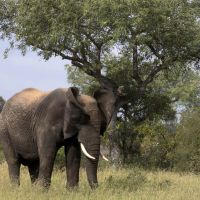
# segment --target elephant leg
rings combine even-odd
[[[51,177],[53,169],[54,161],[56,156],[57,150],[56,146],[53,146],[49,145],[52,146],[47,148],[43,147],[44,148],[40,149],[39,156],[40,161],[39,162],[39,173],[38,180],[39,184],[46,188],[49,188],[51,181]]]
[[[11,183],[19,185],[20,183],[19,179],[20,173],[20,163],[17,155],[14,149],[10,140],[9,133],[6,127],[0,119],[1,124],[0,129],[0,139],[1,143],[5,158],[7,162],[8,166],[9,175],[11,182]]]
[[[14,163],[8,163],[9,174],[10,178],[12,184],[17,185],[21,184],[20,183],[19,179],[20,173],[20,166],[21,164],[17,161]]]
[[[69,187],[73,187],[78,186],[79,178],[79,174],[80,162],[81,156],[80,145],[76,138],[71,138],[73,139],[68,139],[70,140],[66,143],[65,148],[66,165],[67,175],[67,186]]]
[[[28,164],[29,175],[30,173],[31,182],[32,184],[36,182],[35,181],[38,179],[39,171],[39,161],[35,161],[29,165]]]

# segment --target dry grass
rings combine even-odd
[[[136,168],[124,169],[119,169],[112,167],[101,168],[98,174],[100,186],[93,191],[89,188],[84,170],[81,170],[80,187],[72,191],[65,189],[65,171],[54,170],[51,187],[48,192],[44,191],[36,186],[31,186],[27,170],[23,167],[21,174],[21,183],[20,187],[12,187],[9,182],[6,162],[0,165],[0,200],[33,200],[60,200],[64,199],[83,200],[85,199],[90,200],[100,200],[104,199],[109,200],[124,200],[128,199],[147,200],[162,200],[188,200],[186,199],[195,200],[200,199],[200,178],[198,175],[190,174],[180,174],[160,171],[154,172],[148,172]]]

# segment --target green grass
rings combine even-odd
[[[0,165],[0,200],[18,200],[16,199],[24,200],[60,200],[64,199],[83,200],[85,199],[90,200],[123,200],[128,199],[143,200],[155,200],[159,199],[168,200],[178,200],[176,199],[185,200],[189,199],[192,200],[196,200],[200,199],[200,178],[198,175],[190,174],[182,174],[160,171],[152,172],[146,171],[136,168],[129,168],[127,169],[111,167],[101,168],[98,173],[99,181],[99,187],[95,190],[91,190],[88,185],[86,178],[85,171],[81,169],[80,186],[75,190],[69,190],[65,189],[65,171],[58,170],[54,170],[51,187],[48,192],[46,192],[36,186],[31,186],[29,178],[26,168],[22,168],[21,175],[21,183],[20,187],[14,187],[10,185],[8,175],[6,162]]]

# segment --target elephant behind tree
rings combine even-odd
[[[19,184],[20,164],[27,165],[32,183],[37,180],[43,186],[47,187],[50,185],[53,166],[57,151],[61,146],[65,146],[65,151],[67,175],[67,182],[70,187],[78,185],[79,179],[79,173],[81,154],[81,147],[87,157],[86,167],[87,177],[91,187],[97,185],[97,169],[100,151],[100,134],[103,134],[115,110],[115,106],[118,96],[109,90],[103,89],[96,92],[93,97],[85,95],[79,95],[78,89],[73,87],[68,89],[57,89],[51,92],[45,93],[33,88],[26,89],[18,93],[6,102],[2,111],[0,118],[0,138],[2,145],[4,154],[8,165],[9,175],[12,182]]]

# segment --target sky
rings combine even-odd
[[[67,80],[66,71],[64,66],[67,64],[67,60],[63,60],[59,57],[54,57],[47,61],[45,61],[34,52],[29,51],[25,56],[22,56],[19,50],[15,49],[11,50],[9,54],[8,58],[4,59],[3,53],[8,44],[6,41],[0,40],[0,96],[7,100],[16,93],[26,88],[30,88],[31,87],[46,91],[52,90],[56,88],[62,87],[69,87]]]

